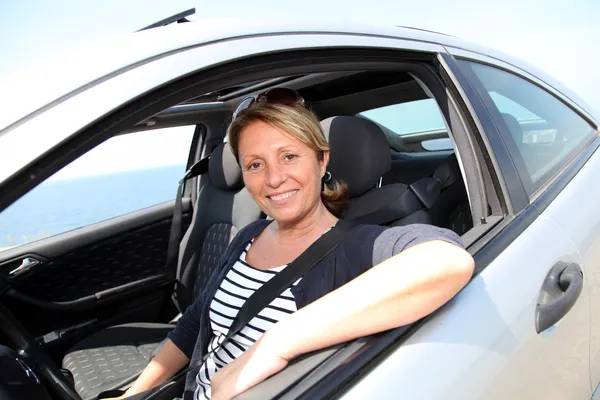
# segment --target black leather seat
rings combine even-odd
[[[454,153],[436,168],[432,178],[439,180],[441,186],[439,195],[432,207],[428,211],[431,217],[432,224],[455,231],[460,236],[473,227],[473,224],[469,201],[457,158]]]
[[[459,165],[455,155],[448,157],[435,171],[431,177],[424,178],[411,184],[395,183],[379,187],[380,178],[391,169],[391,152],[383,131],[375,124],[367,120],[350,116],[337,116],[322,121],[322,125],[331,147],[331,158],[328,169],[334,179],[342,179],[348,184],[350,191],[350,203],[345,219],[361,218],[369,223],[369,217],[386,207],[389,220],[385,225],[398,226],[418,223],[431,224],[450,229],[462,235],[473,226],[469,202]],[[382,223],[378,220],[371,223]]]
[[[391,151],[383,131],[375,124],[368,120],[351,116],[337,116],[326,119],[321,122],[324,132],[330,144],[330,160],[328,168],[332,175],[332,179],[340,179],[347,183],[350,191],[350,199],[349,206],[344,218],[353,219],[368,216],[384,208],[390,217],[384,224],[392,226],[405,225],[415,223],[431,224],[431,218],[422,202],[409,185],[398,183],[391,184],[379,187],[380,178],[391,169]],[[428,189],[433,196],[437,196],[436,189]],[[372,223],[382,223],[380,220]]]
[[[181,242],[179,262],[177,273],[176,300],[178,308],[182,311],[190,305],[204,287],[219,259],[233,237],[241,228],[260,217],[261,211],[244,188],[240,170],[228,145],[221,145],[212,152],[209,164],[208,181],[202,188],[198,195],[191,224]],[[174,328],[174,324],[150,323],[130,323],[105,329],[81,341],[68,351],[63,360],[62,366],[72,372],[75,382],[75,389],[84,400],[94,399],[103,391],[120,388],[134,380],[148,363],[170,330]]]

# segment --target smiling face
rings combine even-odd
[[[244,182],[247,189],[257,203],[265,213],[280,223],[294,223],[302,220],[323,207],[320,196],[321,190],[321,179],[325,172],[329,154],[325,151],[321,161],[316,151],[296,138],[262,121],[258,120],[247,125],[240,134],[239,143],[239,161],[242,169]]]

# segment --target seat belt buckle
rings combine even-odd
[[[409,185],[409,188],[417,198],[423,207],[427,210],[431,209],[435,203],[441,192],[441,184],[440,180],[436,178],[427,177],[419,180]]]

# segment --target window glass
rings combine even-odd
[[[461,64],[472,70],[479,80],[485,91],[482,96],[488,95],[504,120],[498,122],[498,127],[505,127],[504,137],[515,144],[509,147],[515,156],[523,160],[524,171],[519,171],[530,195],[547,182],[556,171],[565,165],[595,137],[595,131],[592,126],[568,106],[540,87],[511,73],[492,67],[468,61],[460,61]]]
[[[114,137],[93,149],[59,171],[0,213],[0,250],[52,236],[174,199],[178,182],[184,174],[195,126],[186,126],[133,133]]]
[[[361,112],[358,116],[371,120],[383,127],[391,147],[399,151],[428,151],[449,150],[453,149],[442,115],[434,99],[425,99],[391,105]]]

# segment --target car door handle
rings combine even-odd
[[[9,272],[9,276],[12,278],[18,276],[22,274],[31,271],[35,267],[41,264],[41,261],[35,258],[30,256],[31,257],[26,257],[22,259],[20,265],[16,268]]]
[[[583,288],[583,273],[579,265],[575,263],[567,264],[562,262],[555,265],[547,275],[542,287],[538,301],[536,312],[536,327],[537,333],[542,332],[554,325],[569,312],[579,297]]]

